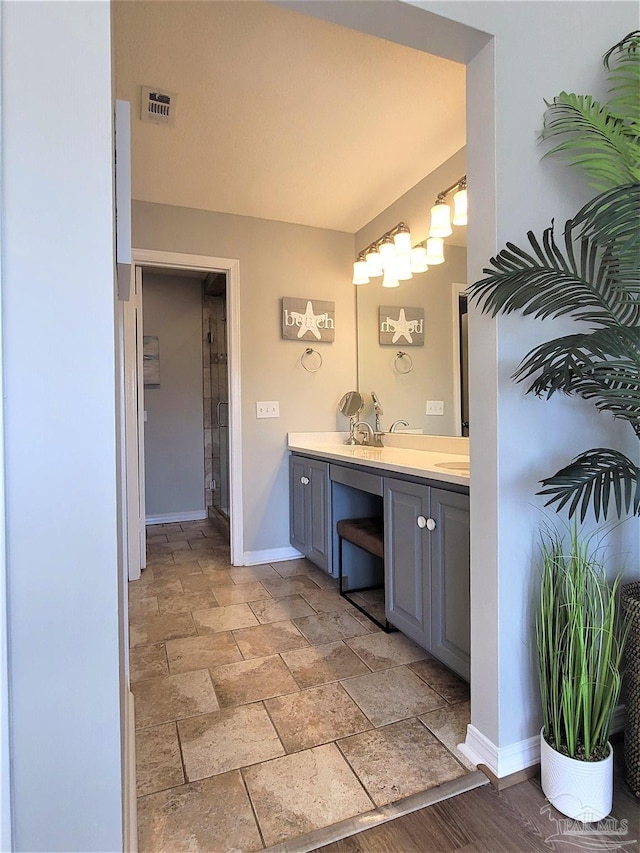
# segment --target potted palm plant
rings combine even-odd
[[[469,287],[470,296],[488,313],[520,311],[538,318],[569,317],[577,321],[575,332],[541,344],[524,357],[513,377],[518,381],[528,380],[527,392],[547,399],[557,392],[593,401],[598,410],[628,423],[636,439],[640,439],[640,92],[640,32],[630,33],[604,55],[612,96],[603,104],[588,96],[563,92],[548,104],[541,138],[557,142],[547,154],[559,154],[586,173],[598,195],[567,222],[559,239],[552,224],[539,239],[529,231],[527,250],[510,243],[492,259],[483,279]],[[542,585],[537,620],[544,727],[541,740],[542,788],[555,805],[570,816],[597,820],[611,808],[611,753],[607,747],[611,721],[620,686],[620,640],[616,603],[617,583],[607,586],[603,566],[585,546],[574,527],[568,551],[556,536],[544,536]],[[600,447],[583,451],[553,475],[543,478],[540,494],[548,497],[547,504],[582,522],[591,507],[596,520],[605,519],[613,503],[617,516],[640,515],[640,466],[617,448]],[[640,707],[627,707],[627,729],[635,740],[624,753],[635,759],[635,768],[627,766],[627,776],[640,777]],[[595,786],[605,793],[599,802],[591,801],[582,788],[581,777],[599,769],[605,774]],[[576,771],[572,783],[563,780],[558,798],[558,770],[549,768],[550,759]],[[628,643],[640,650],[639,619]]]
[[[550,802],[565,815],[580,821],[594,821],[602,819],[611,812],[613,788],[613,753],[608,738],[621,687],[620,671],[625,629],[619,625],[616,597],[619,579],[608,585],[603,560],[589,538],[582,542],[575,524],[571,530],[569,546],[556,531],[545,531],[542,545],[543,566],[539,604],[536,616],[536,633],[543,718],[541,737],[541,776],[542,788]]]

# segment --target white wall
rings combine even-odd
[[[239,259],[242,390],[244,553],[289,547],[288,455],[285,438],[288,432],[344,429],[346,424],[336,407],[341,396],[356,386],[355,293],[350,281],[353,260],[354,236],[344,233],[265,220],[135,201],[133,205],[133,245],[138,248]],[[281,336],[281,298],[285,296],[328,300],[336,302],[336,332],[334,343],[283,340]],[[302,368],[299,360],[306,347],[312,345],[323,355],[323,368],[313,375]],[[255,403],[260,400],[279,400],[280,418],[257,420]]]
[[[110,22],[108,3],[3,3],[2,45],[3,271],[2,289],[4,330],[7,592],[13,807],[13,849],[27,851],[114,851],[122,848],[121,766],[119,708],[118,584],[114,336],[114,296]]]
[[[147,517],[185,513],[203,514],[205,506],[204,483],[203,381],[202,330],[202,283],[199,279],[155,274],[150,271],[143,271],[143,312],[144,334],[159,337],[160,359],[160,386],[144,386],[144,405],[147,416],[144,428],[145,474],[145,505]]]

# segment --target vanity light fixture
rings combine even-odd
[[[419,244],[411,250],[410,262],[412,273],[428,272],[427,251],[425,245]]]
[[[434,205],[431,209],[431,219],[429,233],[429,237],[434,238],[443,238],[449,236],[453,233],[451,225],[450,208],[443,196],[439,195]]]
[[[403,222],[401,222],[373,242],[359,254],[354,266],[353,284],[364,284],[369,283],[370,279],[385,274],[382,283],[384,287],[397,287],[399,281],[411,279],[414,273],[427,271],[427,267],[424,261],[426,254],[424,246],[412,248],[410,228]],[[423,252],[414,253],[421,248]]]
[[[461,178],[458,185],[460,189],[453,195],[454,207],[453,224],[457,226],[467,225],[468,218],[467,215],[467,189],[466,176]]]
[[[393,238],[395,252],[398,257],[409,256],[412,248],[411,241],[411,235],[409,230],[405,224],[401,222],[396,228],[396,232]]]
[[[386,288],[394,288],[399,287],[399,282],[398,277],[395,270],[395,265],[388,265],[384,270],[384,275],[382,283],[382,286]]]
[[[355,285],[367,284],[370,282],[367,263],[365,259],[364,253],[360,253],[354,265],[354,273],[352,283]]]
[[[365,255],[368,277],[376,277],[383,274],[382,259],[376,243],[366,251]]]
[[[444,244],[443,238],[439,237],[429,237],[426,242],[426,263],[431,266],[444,263],[444,254],[443,250]]]
[[[427,246],[428,264],[444,263],[444,259],[442,239],[449,236],[453,233],[451,225],[459,226],[467,224],[467,183],[466,174],[452,185],[438,194],[435,204],[431,209],[431,219]],[[455,190],[453,198],[454,206],[453,220],[451,220],[451,209],[445,197]]]

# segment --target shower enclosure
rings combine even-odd
[[[218,528],[229,535],[229,414],[226,297],[226,275],[222,273],[211,273],[203,282],[203,367],[204,401],[205,503],[209,517]]]

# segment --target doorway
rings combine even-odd
[[[133,556],[140,555],[136,573],[135,560],[130,560],[129,579],[135,579],[144,563],[144,542],[139,546],[141,534],[143,540],[147,513],[145,495],[144,456],[144,434],[145,390],[143,363],[142,270],[152,271],[162,269],[176,275],[196,277],[203,292],[207,282],[217,278],[225,282],[224,330],[226,342],[224,372],[226,377],[225,412],[221,417],[224,427],[219,428],[225,450],[224,499],[230,548],[230,560],[233,565],[243,565],[244,557],[242,510],[242,446],[240,390],[239,262],[232,259],[139,249],[133,249],[131,299],[124,303],[123,319],[125,332],[129,329],[132,345],[125,348],[125,372],[129,393],[131,413],[126,423],[126,440],[128,449],[126,479],[140,499],[129,503],[130,513],[127,535]],[[203,470],[202,485],[202,518],[207,517],[205,462],[201,450],[200,461]],[[209,408],[209,422],[213,441],[212,419],[217,413]],[[204,428],[207,409],[205,405],[202,423]],[[205,367],[201,376],[209,378]],[[157,341],[159,354],[163,344]],[[203,401],[206,391],[202,383]]]

